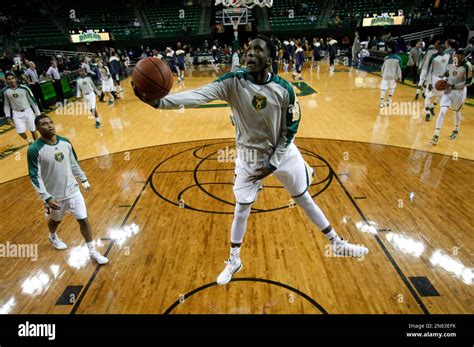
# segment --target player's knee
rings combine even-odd
[[[88,225],[88,219],[87,217],[82,219],[77,219],[77,220],[80,225],[84,225],[84,226]]]

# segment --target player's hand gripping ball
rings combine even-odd
[[[167,64],[158,58],[152,57],[140,59],[133,70],[132,77],[132,85],[135,95],[141,100],[157,108],[157,101],[169,93],[173,84],[173,76],[171,71]]]
[[[435,89],[439,91],[444,91],[446,90],[450,87],[447,81],[445,80],[438,80],[435,85]]]

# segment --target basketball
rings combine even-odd
[[[132,77],[133,83],[136,89],[147,99],[159,99],[167,95],[172,87],[173,83],[173,78],[171,70],[166,63],[159,59],[154,57],[148,57],[139,60],[133,70]]]
[[[435,84],[435,89],[439,91],[443,91],[447,89],[448,89],[449,86],[447,81],[445,80],[438,80]]]

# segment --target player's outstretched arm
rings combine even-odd
[[[136,88],[134,86],[132,81],[132,87],[136,96],[142,101],[155,108],[166,109],[176,109],[184,107],[192,108],[217,100],[221,100],[228,101],[228,94],[225,81],[216,81],[210,84],[205,85],[196,89],[168,95],[160,99],[149,99]]]

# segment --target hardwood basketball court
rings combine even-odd
[[[372,73],[338,65],[334,74],[329,74],[327,65],[322,65],[321,74],[305,67],[303,83],[294,82],[302,109],[302,119],[296,141],[305,159],[317,171],[310,192],[340,235],[354,243],[365,244],[371,252],[363,259],[332,257],[328,253],[326,240],[297,206],[292,206],[289,196],[274,177],[267,178],[252,212],[242,250],[243,269],[228,286],[216,286],[215,281],[227,258],[234,200],[232,189],[233,163],[217,160],[220,152],[234,149],[234,129],[229,121],[230,109],[218,101],[204,108],[169,111],[155,110],[140,102],[132,93],[128,80],[123,81],[126,95],[113,106],[98,104],[104,127],[97,131],[88,116],[52,114],[58,134],[71,140],[91,184],[91,193],[84,193],[90,219],[100,250],[109,257],[111,263],[100,268],[90,261],[77,224],[72,216],[66,216],[58,232],[70,248],[59,252],[50,246],[42,205],[26,175],[26,151],[14,130],[0,135],[0,145],[18,149],[0,161],[0,193],[5,216],[0,220],[0,243],[37,245],[38,255],[36,262],[26,257],[5,257],[0,260],[0,313],[305,313],[312,314],[363,313],[470,313],[474,311],[472,279],[473,216],[474,194],[474,112],[471,106],[464,106],[460,134],[455,141],[447,140],[454,120],[449,110],[437,147],[428,143],[434,131],[434,121],[425,122],[422,115],[381,115],[379,107],[380,78]],[[194,68],[188,75],[183,85],[174,84],[173,93],[209,83],[217,76],[214,70]],[[413,102],[415,88],[399,83],[394,96],[395,102]]]

